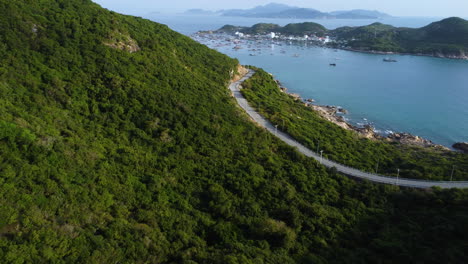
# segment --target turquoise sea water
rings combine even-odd
[[[391,55],[398,63],[385,63],[382,59],[388,56],[296,45],[264,43],[241,43],[243,49],[236,51],[230,46],[220,46],[218,42],[205,43],[232,57],[238,58],[242,64],[256,65],[275,75],[291,92],[300,94],[304,98],[314,98],[318,104],[342,106],[350,112],[346,117],[352,123],[360,125],[370,123],[380,132],[406,132],[426,138],[443,145],[450,146],[455,142],[468,141],[468,61],[454,60],[404,55]],[[153,18],[153,20],[167,24],[172,28],[187,35],[202,29],[215,29],[225,24],[250,25],[266,20],[256,19],[222,18],[220,22],[217,17],[196,17],[191,20],[184,16],[172,16],[164,18]],[[399,26],[420,27],[438,19],[407,18],[403,19],[392,18],[388,21],[379,21]],[[323,20],[319,22],[330,28],[345,25],[358,25],[369,24],[373,22],[369,20]],[[300,21],[282,20],[268,21],[282,24]],[[329,66],[330,63],[337,63],[336,67]]]

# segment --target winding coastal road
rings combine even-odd
[[[240,84],[252,77],[256,72],[252,70],[250,70],[243,78],[236,82],[232,82],[229,87],[241,108],[245,110],[250,117],[258,124],[290,146],[297,148],[297,150],[306,156],[313,158],[328,168],[335,167],[340,172],[349,176],[367,180],[378,183],[396,185],[405,187],[420,188],[424,188],[438,187],[446,189],[453,188],[468,188],[468,181],[453,181],[449,182],[445,181],[430,181],[401,178],[396,178],[373,174],[348,167],[338,163],[320,157],[320,155],[312,151],[294,139],[289,135],[279,130],[270,122],[253,109],[240,91]]]

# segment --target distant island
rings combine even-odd
[[[185,14],[199,15],[214,14],[222,16],[242,17],[261,18],[285,18],[308,19],[376,19],[390,17],[390,15],[374,10],[362,10],[360,9],[345,11],[322,12],[318,10],[310,8],[304,8],[298,7],[275,3],[271,3],[269,4],[248,9],[231,9],[215,11],[211,11],[199,9],[191,9],[186,11]]]
[[[186,11],[185,14],[196,15],[214,15],[218,13],[212,11],[201,9],[190,9]]]
[[[219,33],[240,33],[244,37],[264,35],[267,38],[273,38],[286,40],[313,41],[321,42],[326,45],[335,48],[347,49],[357,51],[377,53],[402,53],[429,56],[459,59],[468,59],[468,21],[456,17],[452,17],[433,23],[421,28],[412,28],[396,27],[379,23],[374,23],[370,25],[357,27],[341,27],[334,30],[329,30],[317,23],[309,22],[294,24],[289,24],[283,27],[275,24],[260,23],[250,27],[242,27],[226,25],[216,31]]]

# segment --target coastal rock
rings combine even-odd
[[[374,127],[373,127],[370,125],[365,125],[364,127],[360,128],[355,128],[355,129],[359,134],[365,138],[371,139],[375,139],[378,138],[378,137],[375,132]]]
[[[312,109],[316,111],[322,118],[335,124],[347,130],[354,130],[356,129],[345,121],[344,117],[335,115],[337,114],[337,107],[331,106],[330,106],[309,105]]]
[[[440,145],[435,144],[431,141],[420,137],[412,135],[408,133],[395,133],[391,134],[387,137],[384,137],[375,132],[375,128],[370,125],[366,125],[362,127],[357,127],[350,124],[346,122],[345,118],[341,115],[337,115],[337,113],[343,113],[347,111],[339,107],[333,106],[329,106],[309,105],[308,106],[318,113],[322,118],[339,126],[347,130],[353,131],[357,132],[359,136],[369,139],[374,140],[383,140],[397,142],[401,144],[418,146],[426,148],[433,148],[442,151],[451,151],[447,147]],[[468,143],[456,143],[457,147],[468,153]]]
[[[285,93],[288,93],[288,89],[285,87],[283,85],[279,80],[275,80],[275,81],[277,84],[280,90]]]
[[[332,106],[325,106],[315,105],[314,104],[313,109],[321,113],[328,115],[334,115],[338,112],[337,111],[336,107]]]
[[[339,109],[338,107],[338,112],[341,114],[348,114],[348,111],[345,109],[340,107]]]
[[[432,54],[432,56],[442,58],[454,59],[458,59],[467,60],[468,58],[468,54],[464,54],[466,53],[463,51],[458,51],[460,52],[452,53],[442,53],[440,52]]]
[[[468,142],[462,142],[458,143],[455,143],[453,146],[453,148],[461,151],[465,153],[468,153]]]
[[[291,93],[289,93],[290,96],[294,98],[293,99],[297,101],[301,100],[301,98],[299,94]]]
[[[388,136],[388,139],[395,142],[398,142],[402,144],[412,145],[419,146],[427,148],[428,147],[434,147],[439,148],[445,150],[450,150],[444,146],[438,145],[427,139],[407,133],[393,133]]]

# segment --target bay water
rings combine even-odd
[[[242,64],[260,67],[271,73],[287,87],[290,92],[300,94],[303,99],[312,98],[319,104],[341,106],[350,112],[346,117],[350,123],[357,125],[372,124],[382,135],[394,132],[406,132],[426,138],[438,144],[450,146],[456,142],[468,141],[468,61],[406,55],[391,55],[396,63],[383,62],[387,55],[370,54],[324,48],[297,43],[286,43],[270,42],[259,44],[246,41],[241,43],[242,49],[236,51],[231,45],[220,45],[216,42],[206,40],[205,44],[239,60]],[[210,30],[217,29],[226,24],[249,26],[261,22],[274,23],[282,25],[302,22],[304,20],[286,19],[235,18],[229,17],[173,15],[158,15],[149,19],[164,24],[188,36],[200,30]],[[379,22],[397,26],[420,27],[441,19],[437,18],[389,18],[381,20],[318,20],[314,21],[330,29],[342,26],[358,26]],[[337,67],[329,66],[333,62]]]

